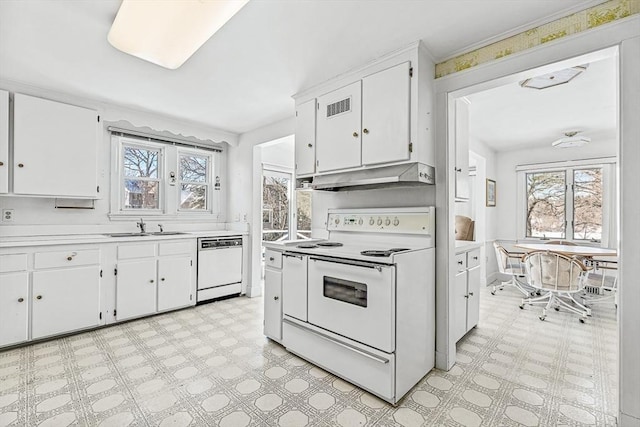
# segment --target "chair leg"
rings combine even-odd
[[[546,311],[551,307],[553,303],[556,299],[556,296],[552,294],[551,294],[549,298],[549,300],[545,307],[542,311],[542,315],[538,318],[542,321],[544,321],[546,318]]]

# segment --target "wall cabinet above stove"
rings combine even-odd
[[[340,76],[294,96],[296,103],[296,176],[303,176],[361,169],[384,165],[418,162],[434,166],[435,158],[431,114],[432,105],[433,63],[418,42],[411,46],[382,58],[374,63]],[[312,105],[316,106],[315,115],[309,110]]]
[[[13,193],[17,195],[28,195],[73,198],[97,198],[97,157],[99,129],[98,116],[96,111],[76,106],[16,93],[14,99],[13,178]]]
[[[9,175],[8,171],[9,167],[9,92],[0,89],[0,194],[4,194],[8,193],[9,187]]]

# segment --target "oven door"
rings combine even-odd
[[[390,353],[395,350],[395,266],[364,262],[310,256],[308,264],[308,322],[317,326],[375,348]]]

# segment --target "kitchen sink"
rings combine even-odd
[[[142,233],[138,232],[118,233],[110,233],[105,235],[109,237],[135,237],[158,236],[164,236],[177,235],[188,234],[184,232],[173,232],[167,231],[165,232],[158,232]]]

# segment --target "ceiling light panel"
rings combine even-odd
[[[543,89],[567,83],[587,69],[588,64],[586,65],[582,65],[561,70],[524,80],[519,84],[523,87],[538,89]]]
[[[169,69],[177,69],[192,55],[217,31],[249,1],[247,0],[123,0],[108,36],[109,43],[117,49],[129,54]]]

